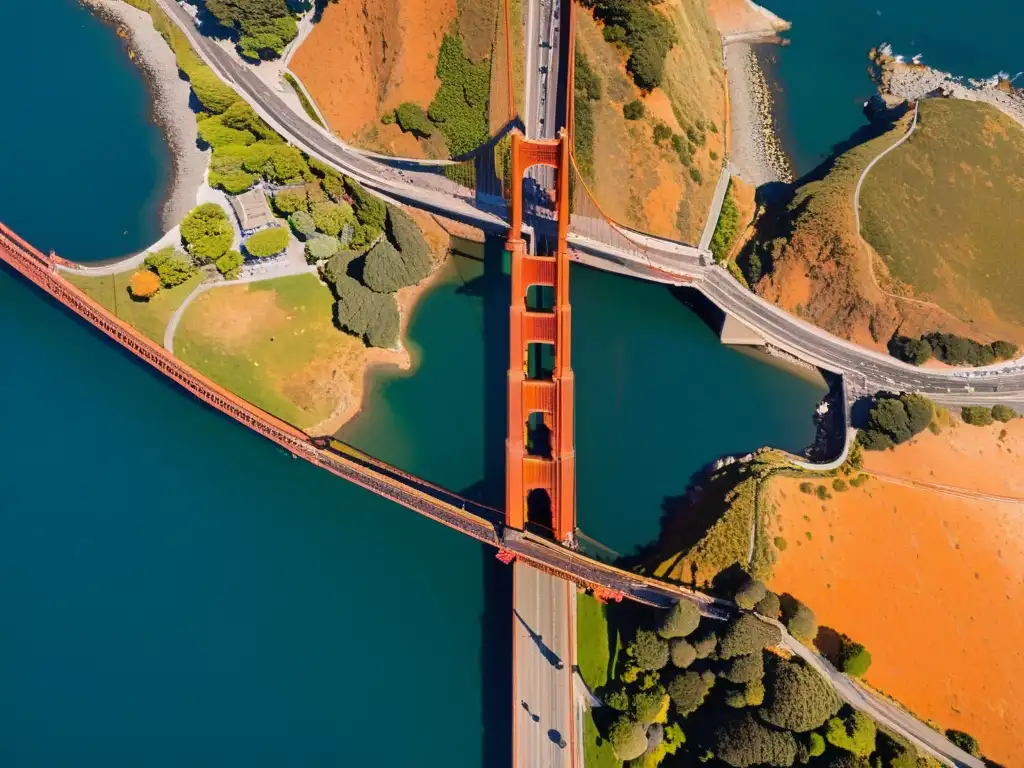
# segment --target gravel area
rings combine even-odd
[[[730,132],[730,166],[735,174],[754,187],[773,181],[791,182],[793,177],[790,163],[782,149],[775,131],[772,110],[773,102],[771,93],[752,47],[746,43],[736,42],[725,45],[725,61],[729,80],[731,121]]]
[[[173,51],[154,27],[149,15],[119,0],[81,0],[82,4],[127,33],[130,49],[147,77],[152,95],[152,117],[164,132],[172,152],[174,165],[166,201],[162,213],[163,230],[169,230],[178,224],[196,203],[198,190],[203,183],[210,152],[201,152],[197,145],[197,126],[195,116],[190,106],[190,88],[187,81],[180,76]]]

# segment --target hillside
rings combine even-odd
[[[289,67],[302,81],[329,122],[330,129],[342,139],[368,149],[405,156],[444,157],[480,143],[489,133],[488,101],[492,83],[491,57],[499,27],[500,0],[339,0],[326,6],[322,17],[294,57]],[[502,87],[500,98],[505,99],[504,78],[495,78],[494,82]],[[445,127],[432,120],[446,111]],[[445,83],[438,75],[444,71]]]
[[[992,106],[977,102],[932,99],[921,102],[919,125],[910,140],[881,160],[866,178],[862,192],[862,234],[880,256],[892,281],[887,289],[934,302],[959,319],[977,326],[980,335],[1006,337],[1020,341],[1024,336],[1024,301],[1018,289],[1024,282],[1024,222],[1009,210],[1024,187],[1024,128]],[[997,211],[1005,211],[1011,215],[995,216]]]
[[[764,220],[756,241],[739,260],[756,292],[778,305],[836,335],[883,351],[895,333],[911,336],[936,330],[988,341],[991,335],[950,315],[938,307],[918,302],[899,301],[877,285],[875,275],[884,278],[884,267],[857,233],[853,211],[853,196],[858,179],[869,162],[905,134],[910,118],[908,114],[886,134],[858,145],[837,157],[825,176],[801,185],[783,211]],[[865,190],[861,204],[868,198]]]
[[[577,50],[601,80],[600,97],[589,104],[593,117],[593,155],[601,159],[583,172],[597,201],[611,218],[639,229],[690,242],[698,241],[723,162],[726,82],[719,35],[709,14],[706,0],[668,0],[651,7],[668,21],[676,42],[665,59],[659,86],[643,92],[635,82],[643,79],[626,68],[635,66],[628,43],[618,39],[612,24],[599,20],[611,13],[599,3],[592,11],[582,7],[577,14]],[[643,115],[637,119],[627,120],[622,109],[636,99],[644,104]]]

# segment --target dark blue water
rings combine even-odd
[[[876,91],[867,73],[869,49],[885,41],[892,44],[895,51],[908,57],[922,53],[924,63],[956,75],[983,79],[1003,70],[1012,76],[1024,69],[1024,49],[1019,35],[1024,23],[1024,4],[1013,0],[977,0],[968,4],[957,0],[905,0],[898,2],[875,0],[763,0],[766,7],[794,24],[787,36],[792,42],[787,48],[771,47],[767,52],[776,62],[769,68],[782,89],[778,100],[780,127],[785,148],[793,159],[799,176],[813,168],[866,122],[860,107]]]

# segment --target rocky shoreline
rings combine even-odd
[[[938,96],[986,103],[996,108],[1024,127],[1024,90],[1014,88],[1007,78],[999,75],[984,81],[960,78],[913,61],[908,63],[901,57],[893,55],[891,47],[884,44],[868,55],[874,65],[873,73],[882,97],[889,106],[905,102],[913,102],[929,96]]]
[[[100,18],[117,27],[119,34],[127,39],[129,54],[144,72],[152,94],[152,119],[162,129],[172,153],[173,163],[165,203],[160,217],[165,232],[176,226],[196,203],[198,191],[203,184],[210,154],[197,147],[197,122],[190,105],[190,85],[180,75],[173,51],[154,27],[150,15],[119,0],[79,0]]]
[[[792,166],[782,147],[776,131],[773,109],[774,103],[771,91],[755,51],[751,45],[743,42],[726,44],[724,52],[730,92],[731,135],[730,165],[737,176],[755,187],[778,181],[789,183],[793,181]]]

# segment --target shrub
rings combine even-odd
[[[608,693],[604,698],[604,703],[611,708],[621,712],[627,711],[630,706],[629,696],[624,689],[619,688]]]
[[[158,269],[161,264],[169,258],[173,257],[185,260],[187,260],[187,255],[175,247],[171,246],[152,253],[144,259],[144,265],[154,271]]]
[[[887,435],[876,430],[869,429],[860,431],[858,437],[859,443],[865,450],[878,451],[887,450],[895,446],[894,441]]]
[[[696,650],[688,641],[682,638],[675,638],[670,643],[670,657],[673,665],[680,669],[686,669],[696,658]]]
[[[786,539],[780,536],[776,536],[773,540],[774,545],[780,552],[785,551],[788,545]]]
[[[642,119],[645,115],[646,111],[644,103],[638,99],[629,102],[623,106],[623,115],[626,120],[633,121]]]
[[[367,252],[364,273],[364,283],[373,290],[382,293],[390,293],[402,288],[419,282],[430,274],[430,265],[429,255],[425,252],[416,250],[398,251],[386,239],[382,239]]]
[[[850,485],[855,488],[859,488],[861,486],[867,481],[868,477],[866,474],[859,474],[850,480]]]
[[[441,83],[428,109],[428,116],[444,133],[451,156],[466,154],[486,142],[488,137],[487,108],[490,84],[490,66],[488,62],[474,64],[464,55],[461,36],[445,34],[438,54],[436,74]]]
[[[304,212],[308,211],[308,205],[307,194],[305,188],[299,189],[285,189],[278,192],[272,198],[273,206],[278,214],[286,217],[299,211]]]
[[[624,41],[626,37],[626,31],[622,26],[612,24],[614,25],[605,26],[603,30],[603,36],[606,41],[612,43],[619,43]]]
[[[990,409],[982,406],[964,406],[961,411],[961,416],[963,421],[968,424],[978,426],[988,426],[992,424],[994,420]]]
[[[825,753],[825,740],[823,736],[816,732],[811,732],[809,735],[808,750],[809,757],[817,757]]]
[[[643,754],[647,746],[647,740],[644,727],[624,713],[616,719],[610,728],[608,734],[608,739],[617,758],[623,761],[632,760]]]
[[[706,670],[700,673],[691,670],[677,674],[668,685],[668,692],[676,711],[682,718],[694,712],[702,705],[715,682],[714,674]]]
[[[575,53],[575,63],[574,78],[576,97],[574,101],[574,153],[581,172],[587,180],[593,177],[594,152],[594,124],[593,111],[591,102],[601,98],[601,79],[591,67],[587,58],[581,50],[577,49]]]
[[[767,647],[778,645],[781,641],[781,633],[778,627],[763,621],[751,614],[744,614],[730,624],[720,642],[718,649],[718,656],[722,659],[729,659],[737,656],[755,653]]]
[[[764,665],[763,654],[760,650],[754,653],[737,657],[731,662],[721,676],[732,683],[744,684],[763,679],[765,669]]]
[[[314,237],[317,233],[316,224],[311,214],[303,210],[299,210],[289,215],[288,220],[289,224],[295,233],[303,239],[308,239]]]
[[[343,228],[354,220],[352,207],[345,203],[321,202],[312,204],[310,213],[318,231],[324,234],[334,237],[340,234]]]
[[[889,353],[894,357],[908,363],[919,366],[928,361],[932,355],[932,347],[926,340],[919,338],[915,339],[902,336],[894,336],[888,344]]]
[[[414,102],[404,102],[395,109],[394,114],[395,120],[403,132],[408,132],[419,138],[430,138],[433,132],[431,124],[422,108]]]
[[[844,636],[838,659],[840,668],[843,672],[851,676],[860,677],[864,675],[870,666],[871,662],[871,655],[862,644],[854,642]]]
[[[233,129],[250,133],[258,139],[279,142],[283,141],[279,135],[266,123],[260,118],[249,104],[239,99],[229,106],[219,118],[222,124]]]
[[[219,116],[212,116],[198,122],[198,133],[203,142],[213,148],[231,145],[249,145],[256,141],[256,137],[248,131],[235,129],[224,125]]]
[[[840,478],[835,478],[832,483],[833,490],[837,492],[845,492],[848,488],[847,484],[844,480]]]
[[[697,658],[702,659],[713,657],[718,647],[718,636],[714,630],[706,629],[701,631],[699,635],[690,641],[694,647]]]
[[[158,292],[161,286],[161,282],[157,274],[149,270],[137,271],[131,276],[129,284],[129,292],[132,297],[136,299],[146,301]]]
[[[980,746],[978,741],[968,733],[954,729],[947,729],[945,732],[947,739],[955,745],[969,754],[975,757],[980,757]]]
[[[246,251],[255,258],[267,258],[278,254],[285,250],[290,240],[290,231],[287,227],[276,226],[258,232],[250,236],[244,243]]]
[[[653,130],[653,141],[660,146],[664,140],[670,140],[673,135],[672,129],[665,123],[661,121],[657,121],[654,125]]]
[[[744,695],[748,706],[761,706],[764,700],[765,690],[763,679],[759,679],[747,683],[744,689]]]
[[[1015,411],[1007,406],[1000,404],[992,406],[991,413],[992,417],[997,421],[1004,423],[1007,423],[1016,418],[1017,415]]]
[[[1007,341],[1001,340],[997,340],[991,344],[994,353],[997,358],[1002,360],[1015,358],[1019,350],[1018,346]]]
[[[799,487],[800,491],[806,494],[812,494],[814,491],[814,484],[805,480],[804,482],[801,482]]]
[[[181,258],[177,256],[171,256],[162,261],[157,268],[157,273],[160,279],[161,284],[165,287],[173,287],[185,282],[196,273],[195,267],[185,258]]]
[[[778,595],[773,592],[769,591],[764,596],[754,607],[754,611],[763,616],[773,619],[777,619],[781,610],[780,601]]]
[[[395,110],[391,110],[384,113],[380,116],[380,121],[382,125],[390,125],[395,124],[396,120]]]
[[[209,182],[213,187],[223,190],[229,194],[239,194],[249,189],[257,181],[258,176],[243,169],[244,158],[248,155],[249,148],[243,145],[231,145],[215,149],[210,163]]]
[[[815,495],[821,500],[826,500],[829,496],[827,488],[823,485],[818,485],[815,491]]]
[[[647,725],[654,722],[662,709],[666,693],[664,688],[660,685],[655,685],[651,689],[639,692],[633,697],[632,710],[635,717],[641,724]]]
[[[215,265],[217,269],[225,278],[230,280],[237,279],[240,274],[241,267],[244,262],[244,258],[240,252],[236,250],[229,250],[215,261]]]
[[[316,235],[305,242],[304,251],[307,263],[311,265],[330,258],[337,254],[341,246],[337,238],[324,235]]]
[[[805,643],[811,643],[817,634],[816,617],[806,605],[788,595],[783,604],[783,620],[789,632],[797,639]]]
[[[250,146],[242,164],[243,169],[249,172],[261,175],[269,181],[280,184],[295,184],[311,180],[312,176],[307,163],[301,151],[289,145],[277,142],[261,141]]]
[[[701,185],[703,181],[702,175],[698,168],[692,166],[689,170],[690,177],[696,184]]]
[[[232,105],[241,99],[231,88],[226,85],[208,68],[204,66],[202,68],[196,67],[187,73],[192,90],[205,111],[215,114],[223,113]]]
[[[796,740],[791,733],[772,730],[756,720],[751,714],[745,713],[739,719],[727,721],[718,727],[713,736],[712,749],[716,758],[735,768],[746,768],[763,765],[785,767],[793,765],[797,752]]]
[[[593,6],[595,16],[605,24],[604,37],[611,43],[625,43],[631,52],[626,66],[637,85],[644,90],[651,90],[659,85],[663,75],[666,57],[675,42],[675,33],[671,22],[646,2],[631,2],[623,0],[597,0],[588,4]]]
[[[875,751],[877,728],[874,722],[871,718],[859,711],[851,710],[843,717],[835,717],[829,720],[825,736],[826,740],[834,746],[861,757],[868,757]]]
[[[731,179],[729,185],[710,245],[716,263],[721,263],[728,257],[739,234],[740,224],[740,214],[732,195],[732,184]]]
[[[344,177],[344,183],[345,189],[352,201],[356,219],[362,225],[376,229],[376,233],[383,231],[387,218],[387,208],[381,200],[367,192],[359,182],[349,177]]]
[[[635,639],[628,649],[629,654],[641,669],[650,670],[659,670],[667,664],[669,656],[668,643],[653,630],[639,629]]]
[[[839,711],[841,702],[829,683],[812,668],[801,662],[777,660],[766,680],[766,703],[759,711],[759,716],[766,722],[777,727],[796,732],[806,732],[818,728]]]
[[[664,639],[682,638],[687,636],[697,629],[700,619],[700,613],[694,604],[687,600],[680,600],[666,614],[658,632]]]
[[[235,235],[227,215],[223,209],[215,203],[204,203],[192,209],[180,225],[181,236],[193,258],[199,263],[210,263],[224,254],[231,245]]]
[[[765,597],[767,590],[765,586],[761,581],[754,579],[749,579],[739,588],[735,594],[734,599],[737,605],[744,610],[752,610],[760,600]]]

